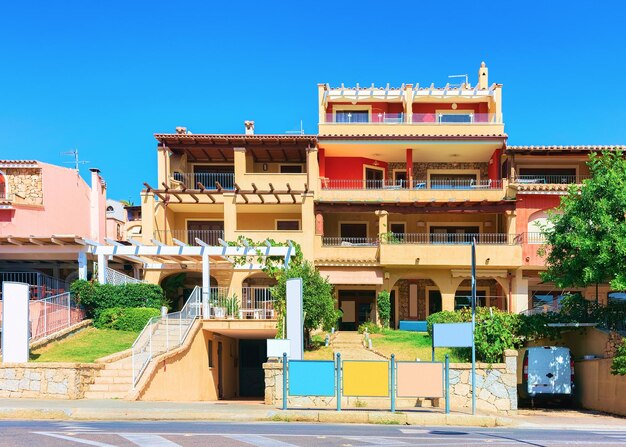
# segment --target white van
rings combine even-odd
[[[518,361],[518,392],[521,401],[531,400],[532,405],[537,398],[557,400],[563,400],[570,404],[572,400],[574,388],[574,363],[569,348],[565,347],[545,346],[525,348],[520,351]]]

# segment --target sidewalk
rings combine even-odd
[[[339,412],[330,410],[304,409],[282,411],[255,401],[192,402],[188,403],[131,401],[118,400],[49,400],[0,399],[0,419],[61,420],[183,420],[253,422],[259,421],[290,422],[353,423],[395,424],[400,425],[495,427],[513,425],[512,418],[480,415],[474,416],[462,413],[445,414],[426,410],[399,411],[394,414],[387,411],[357,410],[346,410]]]

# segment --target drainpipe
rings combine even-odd
[[[508,281],[509,279],[508,286],[508,309],[507,309],[509,313],[511,313],[512,305],[512,275],[509,271],[508,274]]]

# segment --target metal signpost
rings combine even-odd
[[[471,269],[471,290],[472,312],[472,414],[476,415],[476,381],[475,362],[476,358],[475,347],[475,319],[476,297],[476,255],[475,251],[476,247],[476,239],[473,237],[471,249],[471,260],[472,264]]]

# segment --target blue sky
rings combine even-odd
[[[59,153],[78,148],[82,159],[90,161],[80,169],[85,177],[89,167],[99,167],[109,184],[108,197],[137,201],[143,182],[156,183],[156,143],[151,134],[174,131],[176,125],[186,125],[193,133],[240,133],[245,119],[255,120],[257,133],[281,133],[298,128],[301,119],[308,134],[317,132],[317,82],[376,85],[412,83],[445,85],[449,74],[468,73],[473,84],[482,59],[490,68],[490,82],[503,83],[504,116],[510,144],[626,144],[626,40],[623,21],[626,7],[618,2],[418,2],[260,2],[161,2],[157,1],[47,2],[20,1],[3,4],[0,50],[3,64],[0,74],[0,159],[37,159],[59,165],[70,158]]]

